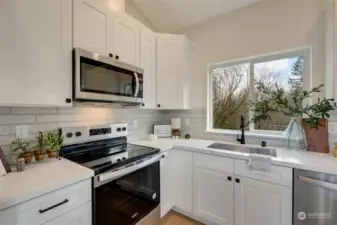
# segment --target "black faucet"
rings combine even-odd
[[[241,145],[245,144],[245,126],[244,115],[241,115],[241,122],[240,126],[241,130],[241,137],[240,139],[238,134],[237,137],[237,141],[241,143],[239,144],[243,144]]]

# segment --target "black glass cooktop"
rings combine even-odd
[[[126,139],[118,138],[119,139],[114,139],[87,143],[68,146],[63,147],[60,152],[61,156],[75,162],[94,170],[95,170],[95,174],[101,173],[138,160],[149,156],[154,154],[159,153],[159,149],[152,148],[143,146],[134,145],[126,143]]]

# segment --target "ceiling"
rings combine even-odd
[[[158,31],[165,32],[173,32],[182,30],[186,28],[227,13],[255,2],[260,0],[133,0],[133,1],[149,20]]]

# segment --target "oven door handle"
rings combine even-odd
[[[116,170],[102,174],[98,176],[98,181],[101,182],[109,180],[116,179],[123,176],[133,172],[137,170],[145,167],[152,164],[157,162],[160,161],[161,157],[161,155],[159,154],[157,155],[156,155],[146,159],[137,161],[133,163],[126,165]]]
[[[134,97],[138,97],[139,89],[140,86],[138,74],[135,72],[134,73],[135,80],[136,86],[134,96]]]
[[[324,188],[332,190],[337,191],[337,185],[332,183],[322,181],[318,180],[303,176],[298,176],[298,180],[314,185]]]

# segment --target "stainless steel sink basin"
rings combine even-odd
[[[208,148],[218,149],[223,150],[239,152],[245,153],[254,154],[268,155],[273,157],[277,157],[277,153],[276,149],[267,148],[263,147],[253,147],[241,145],[235,145],[220,143],[214,143],[210,145],[209,144]]]

